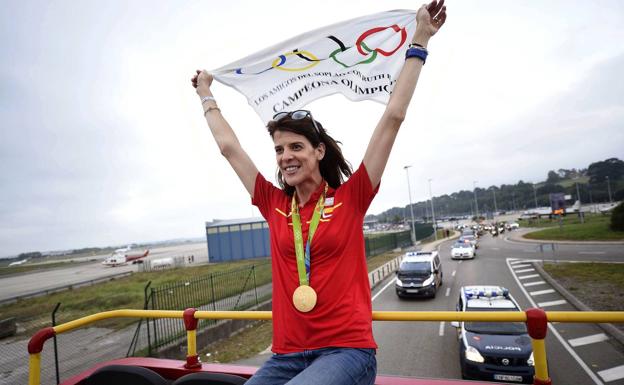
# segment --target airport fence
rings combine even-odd
[[[411,245],[411,240],[410,231],[404,231],[400,232],[383,233],[367,234],[365,237],[365,248],[366,256],[370,257],[381,254],[385,252]]]
[[[406,231],[377,233],[369,233],[365,234],[365,250],[367,258],[377,255],[399,248],[407,247],[411,245],[411,237],[410,230],[404,230]],[[433,228],[432,224],[426,223],[415,223],[415,234],[417,240],[423,240],[429,237],[433,234]]]
[[[195,308],[199,310],[245,310],[257,305],[271,297],[271,263],[267,261],[250,267],[193,278],[187,281],[170,284],[155,288],[145,288],[145,310],[179,310],[189,308]],[[184,340],[186,333],[183,323],[175,319],[160,318],[139,323],[127,355],[136,355],[138,343],[142,332],[147,338],[147,348],[139,353],[152,356],[161,349],[178,343]],[[198,326],[199,333],[216,324],[214,320],[201,320]]]

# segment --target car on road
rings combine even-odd
[[[476,256],[476,252],[474,247],[470,243],[462,242],[456,242],[451,249],[451,259],[472,259]]]
[[[509,383],[533,383],[534,369],[534,362],[531,341],[525,324],[521,322],[451,322],[452,326],[457,328],[459,340],[459,354],[462,378],[495,381],[503,381]],[[507,289],[497,286],[480,286],[465,286],[460,288],[460,296],[455,310],[464,312],[471,311],[522,311]]]
[[[459,242],[470,243],[476,250],[479,246],[478,243],[478,239],[476,236],[472,235],[463,235],[459,238]]]
[[[396,273],[396,278],[395,287],[397,296],[401,298],[415,296],[424,296],[435,297],[438,287],[442,285],[443,281],[443,275],[441,262],[437,251],[423,252],[425,251],[407,252],[403,258]]]

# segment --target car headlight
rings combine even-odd
[[[481,363],[485,361],[483,357],[476,348],[467,345],[465,353],[465,358],[470,361]]]
[[[399,286],[403,286],[402,281],[397,278],[396,280],[396,284]]]
[[[431,275],[430,277],[423,282],[423,286],[427,286],[433,283],[434,279],[434,275]]]
[[[527,364],[530,366],[534,366],[534,356],[532,352],[529,358],[528,357]]]

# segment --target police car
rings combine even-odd
[[[474,247],[469,243],[460,242],[456,242],[451,249],[451,259],[474,259],[476,253]]]
[[[396,292],[399,298],[410,296],[424,296],[435,297],[438,287],[442,285],[443,273],[440,259],[437,251],[416,251],[406,253],[400,263],[395,284]]]
[[[524,323],[518,322],[452,322],[453,326],[457,328],[460,342],[460,363],[463,378],[522,383],[533,383],[534,369],[534,364],[531,341]],[[521,311],[520,307],[506,289],[498,286],[465,286],[460,289],[459,300],[456,307],[456,311]]]

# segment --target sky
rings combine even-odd
[[[417,9],[421,3],[404,1],[174,1],[55,1],[5,0],[0,11],[0,257],[28,252],[135,243],[205,235],[205,221],[259,216],[242,185],[219,152],[202,115],[202,108],[190,81],[195,69],[214,69],[309,30],[356,17],[392,9]],[[410,165],[409,174],[413,202],[429,198],[429,178],[434,196],[457,191],[506,183],[543,181],[550,169],[586,167],[592,162],[614,157],[624,158],[624,4],[620,1],[491,1],[449,0],[447,23],[429,43],[430,53],[383,177],[380,190],[369,210],[370,215],[408,204],[406,165]],[[346,158],[357,168],[384,106],[371,101],[351,102],[339,94],[316,100],[307,106],[335,139],[341,140]],[[276,167],[272,140],[243,95],[216,81],[212,88],[222,111],[257,167],[270,180],[274,180]]]

